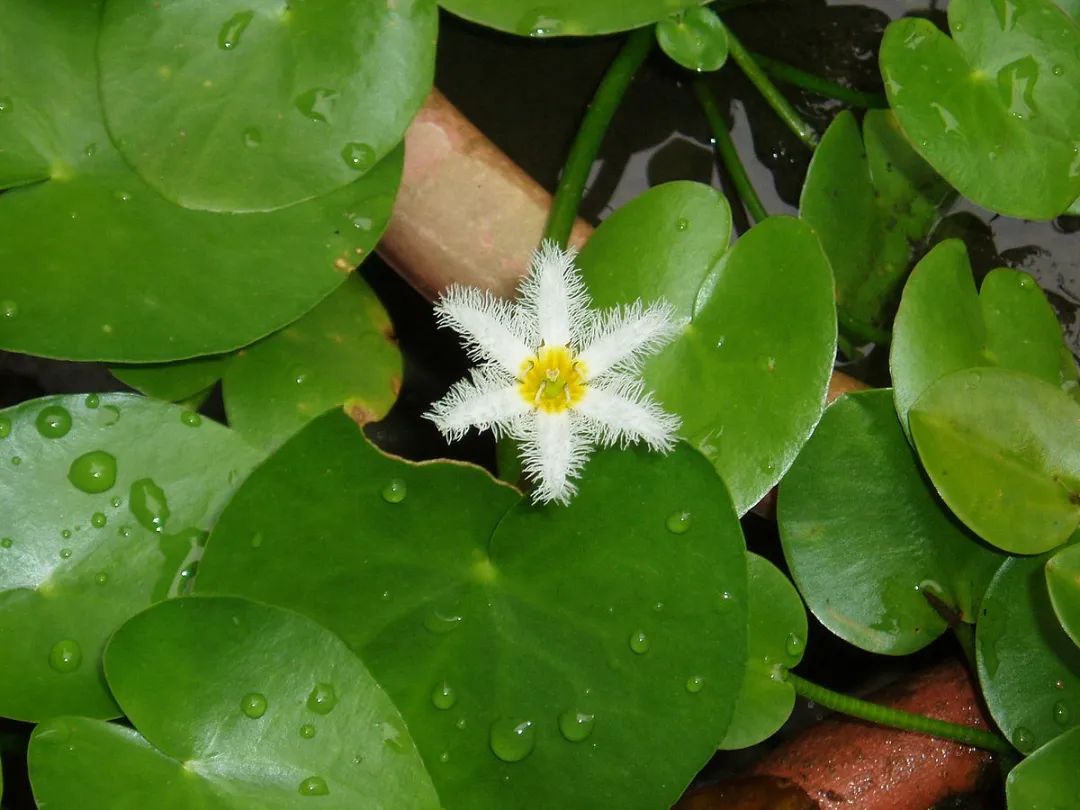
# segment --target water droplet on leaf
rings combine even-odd
[[[332,123],[338,93],[332,89],[324,88],[314,88],[303,93],[296,98],[294,103],[297,109],[311,120],[328,123]]]
[[[320,715],[325,715],[330,713],[336,705],[337,701],[336,693],[332,684],[325,682],[320,682],[315,685],[308,697],[306,703],[308,709],[313,712]]]
[[[532,721],[526,720],[504,718],[497,720],[490,727],[489,742],[492,752],[500,759],[509,763],[517,762],[523,760],[531,753],[535,745],[535,729]]]
[[[103,528],[107,523],[107,517],[102,512],[95,512],[91,518],[91,525],[95,528]]]
[[[95,583],[100,586],[104,586],[108,581],[108,574],[105,572],[98,572],[95,577]]]
[[[141,525],[148,530],[161,533],[170,514],[165,492],[151,479],[145,478],[135,481],[131,486],[129,500],[129,509]]]
[[[241,710],[243,714],[252,719],[258,719],[264,715],[268,707],[268,702],[266,698],[263,694],[254,692],[244,695],[241,701]]]
[[[449,710],[457,703],[457,695],[455,690],[445,680],[434,688],[431,695],[432,704],[438,709],[443,710]]]
[[[12,424],[10,418],[5,416],[0,416],[0,439],[6,438],[11,434]]]
[[[394,504],[402,502],[407,497],[407,487],[405,483],[402,479],[394,478],[382,489],[382,497],[386,502]]]
[[[299,730],[299,735],[304,739],[311,739],[315,737],[316,733],[316,729],[314,725],[308,723],[302,725]]]
[[[648,637],[644,632],[639,630],[631,634],[628,641],[630,649],[636,654],[640,655],[649,652],[650,644]]]
[[[360,172],[364,172],[371,168],[374,164],[376,155],[374,149],[367,144],[355,142],[352,142],[345,145],[341,152],[342,158],[349,167]]]
[[[582,742],[590,736],[594,727],[595,715],[571,709],[563,712],[559,715],[558,724],[562,736],[570,742]]]
[[[259,147],[262,142],[262,135],[259,129],[255,127],[248,127],[243,130],[242,135],[243,144],[248,148],[254,149]]]
[[[686,686],[687,691],[693,694],[699,693],[703,689],[704,683],[704,678],[701,676],[692,676],[687,679]]]
[[[63,674],[67,674],[77,671],[82,661],[82,653],[80,645],[76,641],[69,639],[65,639],[54,645],[49,654],[49,665],[55,671]]]
[[[68,479],[76,487],[86,493],[95,494],[107,491],[115,484],[117,468],[115,456],[103,450],[95,450],[84,454],[75,459],[69,468]]]
[[[200,415],[193,411],[184,411],[181,415],[181,421],[185,426],[196,427],[200,425],[202,420]]]
[[[72,555],[72,550],[69,548],[64,548],[60,550],[59,555],[61,559],[69,559]]]
[[[675,512],[668,516],[666,523],[666,527],[671,533],[680,535],[685,533],[689,530],[692,520],[691,512],[683,510]]]
[[[7,298],[6,300],[0,301],[0,317],[7,319],[12,319],[18,316],[18,306],[16,302]]]
[[[39,412],[35,423],[39,434],[46,438],[54,439],[63,437],[71,430],[72,420],[70,413],[62,406],[47,406]]]
[[[1034,747],[1034,737],[1031,731],[1025,727],[1016,727],[1014,734],[1014,742],[1017,748],[1023,753],[1029,753]]]
[[[1062,701],[1057,701],[1053,707],[1053,716],[1054,722],[1061,726],[1069,725],[1070,713],[1067,705]]]
[[[239,44],[241,36],[252,20],[254,15],[254,11],[243,11],[235,14],[226,21],[220,30],[218,36],[218,47],[224,50],[231,50]]]
[[[88,394],[84,401],[85,406],[89,409],[94,409],[98,408],[100,403],[100,399],[99,395],[95,394]]]
[[[323,796],[329,794],[329,789],[325,779],[319,776],[312,776],[303,780],[299,785],[298,792],[303,796]]]
[[[791,632],[787,637],[785,644],[785,650],[789,656],[796,657],[801,654],[804,644],[803,640]]]
[[[0,548],[8,549],[12,547],[13,543],[13,539],[9,537],[0,538]]]

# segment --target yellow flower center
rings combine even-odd
[[[584,364],[565,346],[542,346],[534,357],[528,359],[522,364],[519,390],[522,397],[532,406],[547,413],[557,413],[572,407],[580,401],[586,389]]]

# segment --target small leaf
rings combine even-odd
[[[320,808],[380,807],[433,810],[440,805],[400,714],[360,661],[330,631],[295,613],[238,599],[201,597],[164,601],[127,622],[112,639],[105,655],[109,682],[135,729],[78,717],[57,717],[36,728],[30,743],[29,766],[35,796],[41,805],[109,810],[142,807],[287,808],[299,806],[305,797],[318,797]]]
[[[211,355],[172,363],[111,366],[110,371],[117,379],[147,396],[171,402],[177,402],[190,398],[211,387],[219,380],[230,362],[232,355]]]
[[[949,628],[945,613],[960,621],[974,622],[977,604],[1003,557],[971,535],[951,515],[924,478],[916,458],[897,421],[889,390],[875,390],[845,395],[827,410],[814,434],[781,484],[777,518],[785,554],[794,578],[810,609],[830,631],[860,648],[879,653],[903,655],[925,647]]]
[[[920,457],[936,489],[958,518],[984,540],[1007,551],[1022,554],[1040,553],[1063,543],[1080,526],[1080,405],[1056,387],[1029,375],[1003,368],[965,369],[942,378],[922,395],[910,412],[912,435]]]
[[[548,0],[541,2],[534,0],[439,0],[441,6],[456,15],[485,26],[506,32],[530,37],[583,36],[611,33],[637,28],[657,21],[682,8],[691,8],[708,0],[622,0],[615,2],[608,0]]]
[[[1006,781],[1006,797],[1010,810],[1042,810],[1046,808],[1068,807],[1076,802],[1076,766],[1080,756],[1080,729],[1074,728],[1042,746],[1011,770]]]
[[[701,72],[719,70],[725,63],[728,56],[728,41],[727,30],[715,12],[706,7],[694,7],[661,20],[656,26],[656,38],[663,51],[676,63],[690,70]]]
[[[996,574],[985,596],[976,628],[976,650],[978,674],[984,697],[993,718],[1008,738],[1022,753],[1029,754],[1080,722],[1080,650],[1061,628],[1050,602],[1043,570],[1048,555],[1009,559]]]
[[[1048,590],[1054,610],[1063,627],[1076,644],[1080,645],[1080,545],[1071,545],[1060,550],[1046,562],[1045,572]]]

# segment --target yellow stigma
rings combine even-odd
[[[542,346],[535,356],[524,362],[520,374],[520,392],[523,399],[536,409],[549,413],[557,413],[574,406],[580,401],[586,389],[584,364],[575,358],[572,352],[565,346]]]

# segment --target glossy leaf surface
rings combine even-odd
[[[173,363],[113,366],[109,370],[120,381],[146,395],[167,401],[177,402],[196,395],[214,385],[221,377],[233,355],[211,355]]]
[[[608,0],[491,0],[439,0],[439,4],[448,11],[484,26],[515,34],[532,37],[581,36],[610,33],[627,30],[655,22],[680,10],[702,4],[706,0],[625,0],[616,3]]]
[[[1080,729],[1074,728],[1041,747],[1011,770],[1006,781],[1006,793],[1009,810],[1041,810],[1045,808],[1068,807],[1076,801],[1076,765],[1080,757]]]
[[[695,72],[714,71],[722,67],[727,59],[729,49],[727,31],[720,19],[710,8],[694,7],[661,20],[656,26],[656,38],[662,50],[676,63]]]
[[[1045,568],[1047,587],[1054,610],[1063,627],[1076,644],[1080,645],[1080,545],[1071,545],[1060,550],[1047,561]]]

